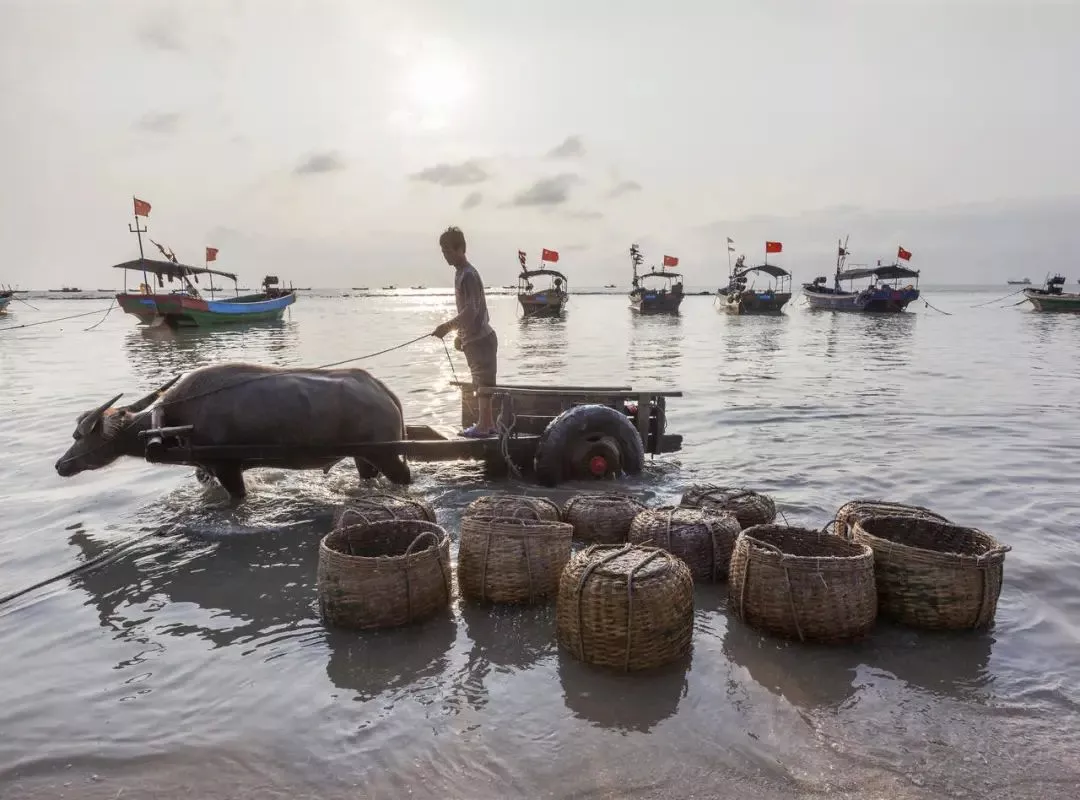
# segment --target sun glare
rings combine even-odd
[[[424,127],[443,127],[457,114],[470,93],[470,82],[468,72],[463,63],[444,58],[420,60],[407,71],[404,90],[406,106]]]

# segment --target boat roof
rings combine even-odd
[[[643,278],[655,276],[667,278],[680,278],[682,277],[681,273],[666,271],[657,271],[654,269],[651,271],[643,274],[638,277]]]
[[[546,269],[540,269],[538,270],[525,270],[520,273],[519,278],[527,278],[539,275],[552,275],[566,280],[566,276],[559,271]]]
[[[780,267],[773,265],[763,264],[763,265],[748,267],[740,270],[736,270],[735,277],[747,274],[747,273],[756,271],[765,273],[775,277],[791,276],[788,271]]]
[[[895,264],[869,268],[852,269],[841,272],[837,276],[839,280],[850,280],[874,276],[886,279],[918,277],[920,272]]]
[[[145,272],[157,275],[176,278],[184,275],[197,274],[206,274],[222,276],[237,282],[237,275],[230,273],[206,268],[174,263],[169,261],[142,258],[114,265],[113,268]]]

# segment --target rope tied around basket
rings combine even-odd
[[[794,600],[794,595],[790,573],[787,563],[787,555],[776,546],[753,537],[747,537],[753,546],[772,553],[779,556],[780,565],[784,573],[788,602],[795,628],[801,642],[806,641],[799,619],[798,612]],[[751,559],[747,557],[744,569],[742,593],[744,594],[748,583],[747,576]],[[823,577],[819,571],[819,576],[824,581]],[[741,614],[744,610],[741,606],[740,610]]]

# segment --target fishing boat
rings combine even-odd
[[[918,283],[919,271],[899,264],[900,260],[910,261],[911,253],[902,247],[898,248],[897,262],[884,266],[880,262],[874,267],[844,268],[848,254],[847,239],[838,244],[837,265],[832,288],[826,285],[827,278],[823,276],[801,286],[810,308],[840,311],[898,313],[919,297]],[[854,282],[869,278],[868,286],[860,289],[854,288]],[[848,289],[842,289],[842,282],[848,282]],[[912,281],[904,285],[900,285],[903,280]]]
[[[768,253],[781,252],[781,242],[767,242],[765,262],[757,266],[745,267],[745,256],[741,255],[736,259],[734,266],[729,266],[730,273],[728,286],[717,293],[724,309],[732,313],[741,314],[768,313],[780,313],[791,297],[791,275],[787,270],[767,262]],[[759,289],[753,284],[747,287],[748,279],[757,275],[762,274],[772,279],[766,287]]]
[[[388,285],[390,286],[386,286],[382,287],[383,290],[388,291],[392,290],[396,290],[396,285]]]
[[[644,261],[637,244],[633,244],[629,250],[633,267],[632,288],[630,294],[631,308],[641,313],[670,313],[677,314],[684,296],[681,273],[667,271],[667,267],[678,266],[678,257],[664,255],[662,271],[657,271],[654,266],[646,273],[638,276],[638,268]],[[646,281],[653,281],[653,286],[646,285]]]
[[[5,313],[15,292],[9,288],[0,287],[0,313]]]
[[[1059,274],[1048,278],[1042,288],[1028,288],[1023,290],[1025,298],[1032,303],[1035,310],[1040,311],[1060,311],[1075,312],[1080,311],[1080,293],[1070,293],[1064,291],[1065,277]]]
[[[526,255],[525,251],[517,251],[522,272],[518,275],[517,296],[525,317],[552,317],[560,315],[568,300],[568,281],[563,273],[546,267],[547,262],[557,263],[559,259],[559,252],[544,248],[542,251],[538,269],[532,270],[527,269]],[[537,290],[533,283],[533,278],[544,278],[548,285],[544,288]]]
[[[1029,277],[1025,277],[1018,280],[1011,279],[1007,281],[1007,285],[1031,285],[1031,281]]]
[[[63,287],[59,289],[49,289],[48,292],[53,293],[78,293],[82,291],[82,289],[75,287]]]

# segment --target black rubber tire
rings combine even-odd
[[[607,406],[596,404],[575,406],[551,421],[540,436],[534,460],[534,465],[537,481],[543,485],[554,486],[574,476],[573,455],[577,447],[586,437],[595,436],[609,437],[617,443],[623,473],[631,475],[639,474],[644,466],[645,457],[643,444],[635,427],[623,413]]]

